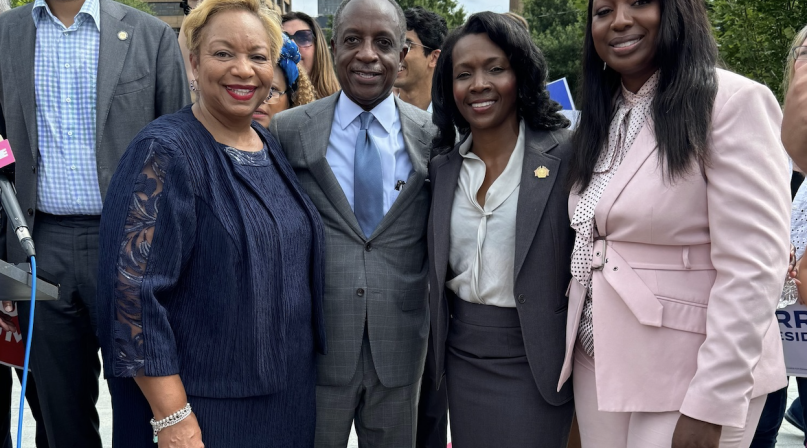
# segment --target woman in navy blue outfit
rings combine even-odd
[[[255,0],[206,0],[185,20],[198,103],[152,122],[133,140],[110,185],[102,217],[98,308],[99,334],[113,405],[113,445],[118,448],[154,446],[156,440],[159,448],[312,447],[315,424],[315,350],[326,351],[322,313],[322,226],[319,215],[299,184],[273,136],[251,120],[254,109],[270,95],[273,69],[282,44],[279,17]]]

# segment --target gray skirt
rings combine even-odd
[[[451,437],[454,448],[487,448],[492,447],[515,448],[566,448],[574,409],[572,401],[561,406],[550,405],[542,397],[535,383],[526,354],[518,313],[515,308],[506,308],[470,303],[455,297],[449,327],[445,363]]]

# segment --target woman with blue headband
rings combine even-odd
[[[300,64],[301,57],[298,46],[284,34],[284,41],[279,59],[275,67],[273,80],[271,89],[272,95],[260,105],[253,115],[253,119],[267,128],[273,115],[296,106],[310,103],[316,99],[313,86],[305,71]]]

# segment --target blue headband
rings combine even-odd
[[[278,64],[283,71],[285,75],[287,83],[287,87],[292,90],[296,90],[296,85],[299,75],[299,71],[297,65],[301,58],[298,47],[289,37],[284,34],[283,37],[283,44],[278,62]]]

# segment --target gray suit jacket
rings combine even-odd
[[[574,242],[574,233],[570,226],[568,211],[568,193],[565,183],[572,151],[567,130],[549,131],[536,131],[526,127],[524,160],[517,208],[514,275],[514,294],[528,360],[535,382],[544,399],[552,405],[560,405],[572,400],[571,380],[557,393],[556,388],[565,353],[565,334],[568,299],[566,292],[571,276],[570,272],[571,254]],[[450,227],[452,207],[463,159],[459,154],[459,143],[449,153],[434,157],[430,168],[433,196],[428,228],[431,330],[434,354],[433,370],[426,373],[439,389],[444,372],[445,345],[448,332],[450,309],[449,292],[445,286],[449,269]],[[540,165],[549,168],[549,177],[539,178],[533,173]]]
[[[96,157],[100,192],[103,199],[119,160],[133,138],[144,126],[163,114],[173,113],[190,102],[183,62],[175,34],[167,24],[152,16],[111,0],[100,0],[101,29],[97,80],[96,127]],[[16,160],[16,189],[21,208],[27,214],[29,227],[33,227],[37,193],[36,171],[39,152],[34,81],[34,68],[36,29],[32,17],[33,4],[28,4],[0,15],[0,134],[7,138],[12,146]],[[8,258],[12,261],[24,261],[24,255],[10,230],[5,234],[8,238]],[[124,31],[128,37],[122,41],[117,35]]]
[[[270,130],[279,141],[302,184],[322,216],[325,227],[325,279],[324,310],[329,349],[328,355],[318,355],[318,384],[335,386],[348,385],[356,370],[366,321],[373,360],[380,382],[387,387],[398,387],[415,383],[422,375],[429,329],[427,294],[426,224],[430,200],[427,172],[432,138],[436,132],[429,114],[396,98],[404,139],[414,170],[399,196],[369,239],[365,238],[342,190],[325,157],[338,94],[282,113],[272,118]]]

